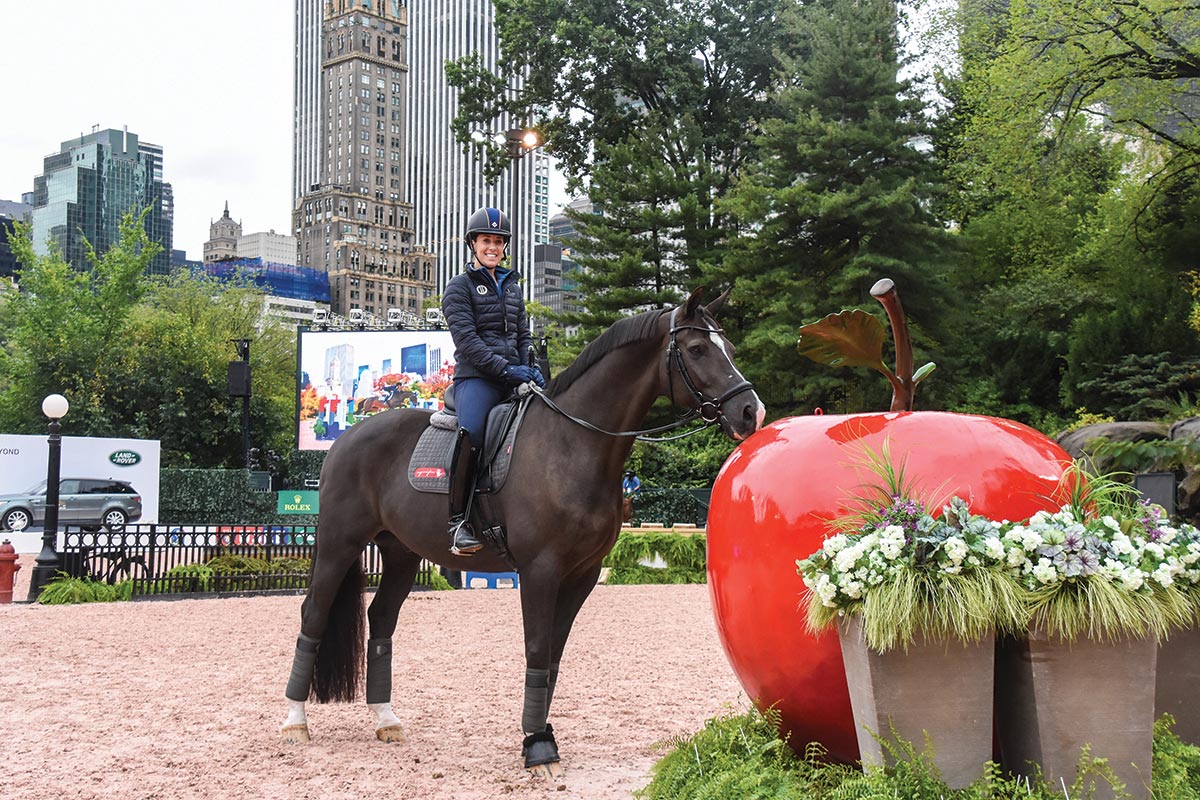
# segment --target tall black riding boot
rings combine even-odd
[[[469,508],[475,482],[475,463],[478,449],[471,448],[467,430],[459,428],[449,471],[449,532],[451,539],[450,551],[457,555],[468,555],[476,552],[482,548],[483,544],[476,536],[469,521]]]

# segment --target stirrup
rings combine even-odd
[[[475,535],[465,517],[451,518],[450,525],[451,543],[450,552],[455,555],[470,555],[482,549],[483,544]]]

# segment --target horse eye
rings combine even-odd
[[[691,355],[697,357],[701,357],[705,355],[706,351],[706,347],[699,344],[694,344],[689,346],[688,350]]]

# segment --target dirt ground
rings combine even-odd
[[[283,694],[299,623],[300,597],[236,598],[40,607],[19,603],[0,607],[0,796],[7,798],[353,798],[585,798],[592,800],[627,798],[648,783],[648,771],[672,738],[694,733],[709,717],[749,708],[719,644],[705,586],[598,586],[579,617],[565,656],[551,716],[566,771],[562,781],[528,777],[520,763],[523,658],[518,592],[510,589],[415,593],[402,611],[395,641],[393,705],[410,739],[392,746],[375,741],[371,718],[363,704],[308,705],[311,745],[284,746],[277,732],[285,713]],[[31,559],[24,559],[16,598],[26,595]]]

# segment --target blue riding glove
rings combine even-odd
[[[540,370],[535,368],[521,365],[511,365],[505,368],[505,377],[512,384],[517,385],[531,381],[544,388],[545,382]]]

